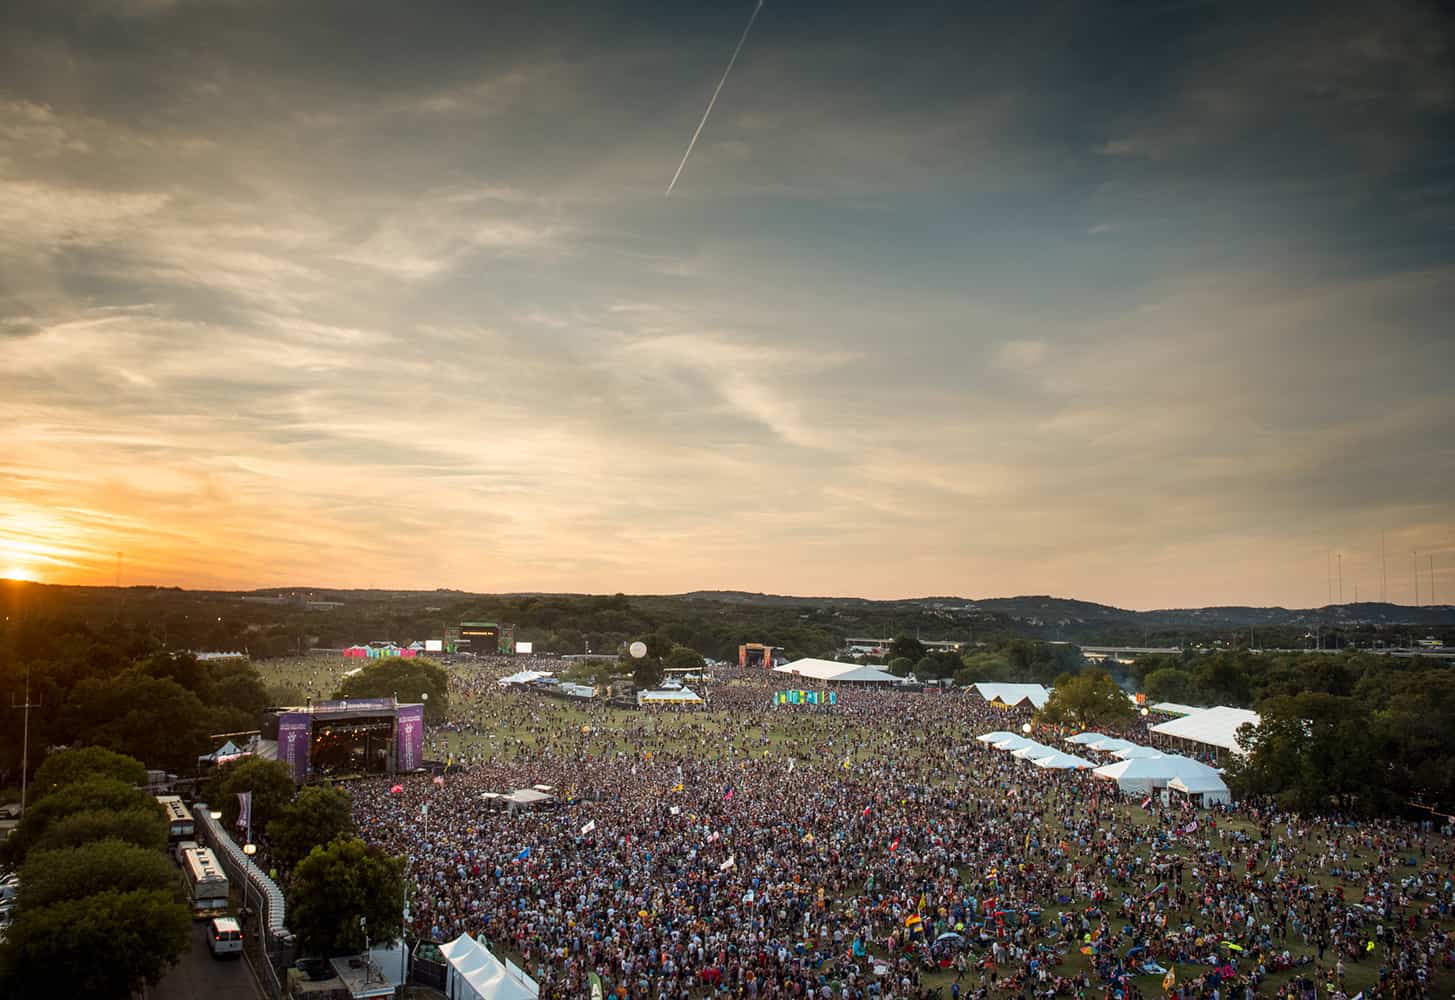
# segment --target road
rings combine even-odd
[[[197,920],[192,927],[191,948],[166,975],[155,989],[148,991],[146,1000],[260,1000],[261,995],[243,957],[212,959],[206,940],[207,922]]]

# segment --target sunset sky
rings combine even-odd
[[[1342,553],[1345,600],[1381,598],[1380,532],[1388,549],[1388,599],[1412,603],[1411,551],[1419,551],[1420,599],[1455,603],[1455,109],[1455,34],[1433,4],[815,2],[767,0],[670,200],[662,196],[752,9],[752,0],[552,3],[191,0],[12,0],[0,6],[0,575],[109,585],[123,551],[123,582],[207,587],[314,586],[658,593],[717,588],[872,597],[1046,593],[1139,608],[1232,604],[1324,605],[1330,553]]]

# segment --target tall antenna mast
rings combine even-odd
[[[1433,554],[1428,555],[1429,562],[1430,584],[1429,590],[1431,606],[1433,606],[1437,603],[1435,597],[1435,575],[1433,563]]]
[[[1333,605],[1333,554],[1331,552],[1327,554],[1327,569],[1326,573],[1327,579],[1327,597],[1326,606]]]
[[[32,708],[42,707],[43,702],[31,703],[29,699],[30,674],[27,670],[25,690],[25,702],[20,705],[15,704],[12,696],[12,709],[24,711],[22,776],[22,793],[21,806],[23,815],[26,806],[28,787],[28,756],[29,734],[29,715]]]
[[[1387,582],[1387,561],[1385,547],[1385,532],[1381,531],[1381,552],[1382,574],[1383,581],[1382,586],[1382,602],[1387,603],[1388,599]]]
[[[1338,553],[1337,557],[1338,565],[1338,588],[1339,600],[1340,606],[1344,604],[1342,585],[1342,553]]]
[[[1414,586],[1414,591],[1415,607],[1420,606],[1418,577],[1417,568],[1417,551],[1412,550],[1412,578]]]

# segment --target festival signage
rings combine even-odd
[[[316,701],[311,704],[314,712],[331,711],[343,711],[356,710],[360,711],[379,710],[389,710],[394,708],[395,703],[392,698],[357,698],[351,699]]]
[[[396,769],[403,772],[412,771],[422,766],[423,739],[424,733],[424,705],[403,705],[398,709],[396,729]]]
[[[296,783],[303,783],[307,777],[309,766],[309,749],[311,740],[312,718],[310,712],[288,712],[279,716],[278,757],[289,769]]]

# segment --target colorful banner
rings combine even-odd
[[[424,705],[402,706],[398,709],[396,731],[396,770],[403,772],[412,771],[422,766],[422,759],[424,732]]]
[[[239,812],[236,825],[239,829],[249,830],[251,822],[251,813],[252,791],[237,793],[239,804]]]
[[[776,705],[837,705],[837,693],[833,691],[810,691],[798,689],[775,691],[772,702]]]
[[[307,712],[291,712],[282,714],[279,718],[278,759],[288,767],[296,784],[305,783],[308,774],[312,724],[312,715]]]

